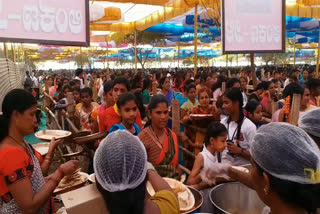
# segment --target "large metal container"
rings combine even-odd
[[[238,182],[230,182],[232,183],[227,183],[219,185],[213,188],[210,193],[210,199],[215,208],[214,213],[217,214],[261,214],[263,210],[266,206],[260,199],[254,190],[252,190],[244,185]]]

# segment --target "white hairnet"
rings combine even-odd
[[[137,136],[135,136],[125,130],[119,130],[109,134],[100,144],[95,153],[94,160],[94,169],[97,181],[104,189],[110,192],[116,192],[128,189],[133,189],[139,186],[145,180],[147,169],[147,154],[144,146]]]
[[[320,137],[320,108],[315,108],[305,113],[300,117],[298,122],[298,126],[304,130],[308,133],[314,136],[319,137]]]
[[[270,123],[259,128],[250,148],[252,157],[257,164],[265,171],[275,177],[284,180],[292,181],[297,183],[306,184],[320,183],[319,179],[314,179],[314,175],[320,168],[320,151],[315,142],[309,137],[305,131],[295,126],[285,123]]]

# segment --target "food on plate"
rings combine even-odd
[[[164,178],[164,179],[170,186],[177,195],[178,201],[179,201],[180,211],[187,211],[192,209],[195,203],[195,199],[193,194],[192,193],[189,188],[182,183],[176,180],[169,178]],[[155,192],[150,182],[147,182],[147,189],[148,193],[152,196],[156,193]]]
[[[85,182],[88,178],[87,174],[80,172],[80,169],[77,169],[72,175],[66,176],[61,180],[57,188],[59,189],[63,189],[77,185]]]

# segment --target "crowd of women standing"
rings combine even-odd
[[[92,170],[96,173],[97,185],[106,202],[106,206],[111,213],[180,213],[177,199],[172,190],[161,177],[180,178],[183,173],[181,166],[185,166],[191,170],[186,183],[204,192],[204,202],[209,200],[205,192],[215,184],[233,179],[240,181],[256,191],[265,204],[269,206],[272,213],[315,213],[320,206],[320,172],[319,128],[320,121],[319,112],[320,80],[313,77],[311,71],[309,80],[299,75],[308,68],[295,69],[274,67],[269,79],[264,75],[269,67],[259,68],[257,78],[245,69],[235,69],[230,71],[220,68],[201,68],[198,74],[194,76],[191,70],[176,70],[170,73],[164,70],[139,72],[131,78],[128,71],[114,71],[111,76],[106,77],[104,73],[92,72],[88,75],[83,69],[77,69],[73,79],[63,78],[59,75],[40,78],[51,82],[50,93],[58,102],[55,108],[62,109],[71,105],[65,97],[68,92],[73,92],[75,103],[75,116],[71,118],[80,130],[86,130],[92,133],[108,131],[109,135],[103,140],[95,144]],[[70,161],[61,165],[53,174],[47,176],[48,169],[59,141],[52,139],[48,153],[44,158],[23,138],[34,132],[38,122],[36,115],[38,103],[30,87],[25,86],[25,90],[15,89],[8,93],[3,100],[0,128],[0,213],[54,213],[51,194],[63,177],[73,173],[78,167],[78,161]],[[179,100],[181,117],[180,133],[173,132],[170,118],[172,100]],[[289,124],[291,107],[294,94],[301,94],[299,128]],[[147,180],[151,182],[157,193],[152,197],[145,198]],[[239,171],[231,166],[241,166],[252,164],[251,174]],[[195,160],[188,158],[179,151],[179,146],[195,154]],[[194,134],[193,127],[203,129],[207,132]],[[210,212],[210,206],[204,205],[201,211]],[[158,86],[157,92],[152,94],[153,84]],[[204,119],[198,118],[193,115],[207,115]],[[279,109],[274,112],[272,107],[276,103]],[[220,181],[217,177],[224,177]]]

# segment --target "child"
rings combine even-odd
[[[258,128],[263,125],[267,123],[266,121],[265,123],[262,113],[262,106],[259,102],[254,99],[253,99],[249,101],[245,107],[245,116],[253,122],[257,127]]]
[[[185,116],[192,111],[192,109],[198,106],[199,104],[198,100],[196,98],[196,86],[193,84],[191,84],[186,87],[186,91],[188,99],[188,101],[181,106],[181,117],[183,120],[184,116]]]
[[[65,85],[62,90],[63,94],[62,92],[59,96],[60,101],[59,99],[59,101],[56,105],[56,109],[62,109],[67,107],[68,105],[68,101],[66,97],[67,97],[67,93],[70,92],[71,92],[71,87],[69,85]]]
[[[80,88],[78,87],[73,87],[72,93],[73,91],[73,97],[76,104],[79,104],[81,102],[80,95]]]
[[[113,125],[121,123],[121,119],[118,110],[117,105],[115,105],[108,108],[101,113],[99,115],[99,130],[100,132],[104,131],[109,130],[112,126]],[[119,97],[123,94],[129,91],[130,89],[129,81],[124,77],[118,77],[113,81],[112,94],[113,98],[115,103],[116,103]],[[136,122],[141,129],[142,127],[141,116],[139,110],[137,115]]]
[[[134,135],[137,136],[141,131],[139,127],[135,122],[138,114],[138,109],[136,100],[135,96],[131,93],[124,93],[118,98],[117,102],[117,106],[121,120],[121,124],[116,124],[111,127],[109,131],[109,133],[110,133],[117,130],[122,130],[126,129]]]
[[[224,151],[227,145],[227,130],[225,126],[217,121],[213,121],[215,122],[210,123],[209,127],[208,127],[204,142],[205,144],[202,151],[197,156],[192,170],[187,182],[188,185],[193,185],[196,189],[201,190],[207,188],[209,185],[202,181],[200,174],[200,172],[204,169],[215,167],[216,164],[222,162],[221,158],[220,153]],[[224,162],[227,160],[223,160]]]
[[[91,131],[90,125],[89,122],[89,116],[92,112],[94,109],[98,107],[98,104],[94,102],[90,102],[92,101],[92,91],[90,88],[86,87],[86,88],[81,89],[80,93],[81,103],[76,110],[75,115],[76,116],[75,125],[79,127],[80,131]]]
[[[111,80],[104,83],[103,90],[103,97],[104,99],[101,105],[93,111],[91,115],[91,120],[92,118],[95,128],[97,125],[98,129],[93,133],[99,132],[99,115],[108,108],[114,105],[114,101],[112,95],[112,93],[113,81]]]

